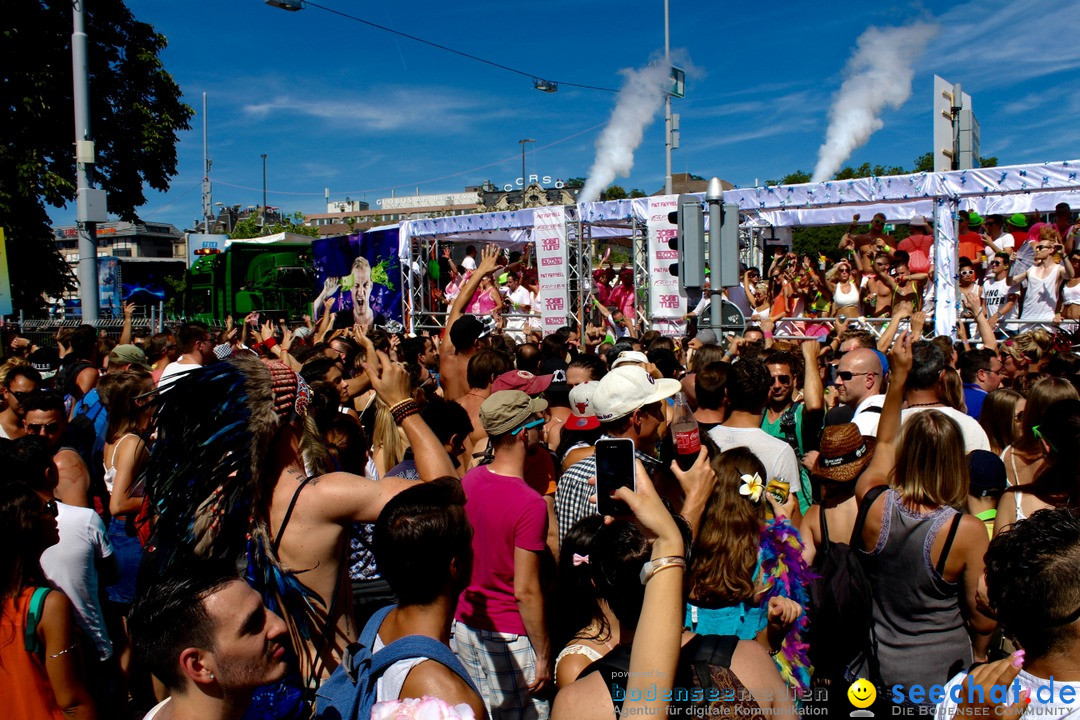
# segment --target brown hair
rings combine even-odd
[[[962,432],[956,421],[939,411],[927,410],[915,414],[904,423],[898,448],[892,483],[906,504],[918,504],[931,507],[949,506],[962,511],[965,507],[970,484],[969,469]]]
[[[467,381],[470,389],[486,389],[492,382],[494,378],[513,369],[513,363],[505,353],[495,349],[490,348],[479,351],[470,358],[467,367]]]
[[[992,452],[999,453],[1019,439],[1014,436],[1014,421],[1017,404],[1024,397],[1015,390],[1008,388],[999,388],[987,394],[984,399],[978,422],[987,435]]]
[[[941,382],[943,399],[945,404],[954,409],[962,412],[966,412],[965,401],[963,391],[963,383],[959,372],[954,367],[946,366],[943,373]]]
[[[149,402],[144,396],[146,392],[146,381],[152,378],[149,371],[138,366],[133,366],[127,370],[107,373],[98,384],[99,396],[108,413],[108,422],[105,442],[112,443],[125,434],[136,431],[143,413]]]
[[[1034,437],[1032,429],[1035,425],[1039,425],[1048,407],[1059,400],[1072,399],[1078,399],[1077,390],[1067,381],[1061,378],[1045,377],[1035,382],[1027,396],[1027,402],[1022,420],[1021,435],[1015,442],[1016,447],[1023,451],[1042,450],[1041,443]]]
[[[712,467],[717,476],[717,481],[704,509],[686,578],[688,596],[701,603],[725,605],[749,600],[754,594],[753,576],[759,552],[759,535],[764,518],[765,500],[755,503],[739,493],[743,475],[757,473],[763,482],[767,482],[767,474],[761,462],[749,449],[740,447],[718,454],[712,461]]]
[[[694,351],[691,357],[689,372],[694,373],[699,372],[708,365],[714,362],[722,361],[725,354],[723,349],[717,345],[704,345]]]

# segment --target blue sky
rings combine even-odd
[[[562,86],[554,95],[534,90],[530,79],[413,42],[312,7],[291,14],[255,0],[223,2],[127,0],[134,14],[169,38],[163,61],[198,114],[178,145],[179,171],[168,193],[150,193],[141,217],[190,229],[201,211],[202,145],[202,92],[207,93],[214,202],[256,206],[262,199],[262,152],[267,154],[268,203],[288,211],[324,212],[324,187],[334,200],[377,198],[403,194],[453,192],[489,179],[500,186],[521,175],[520,138],[535,138],[526,155],[528,172],[562,179],[588,175],[598,138],[615,104],[615,94]],[[693,3],[671,0],[671,45],[687,59],[686,99],[672,101],[681,118],[681,147],[673,152],[673,171],[720,177],[743,187],[800,169],[812,172],[828,123],[828,111],[858,37],[870,26],[889,27],[920,21],[938,23],[940,31],[916,62],[911,98],[900,108],[882,113],[883,126],[847,162],[911,166],[917,156],[931,149],[932,75],[964,84],[981,125],[982,152],[1009,164],[1080,158],[1080,3],[1060,0],[989,0],[973,2]],[[640,67],[663,49],[663,0],[549,0],[543,3],[467,2],[366,3],[320,0],[321,4],[551,80],[619,88],[622,68]],[[647,129],[630,176],[615,182],[654,193],[664,182],[663,113]],[[74,208],[52,212],[58,225],[73,221]]]

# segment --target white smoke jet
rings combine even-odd
[[[617,174],[624,177],[628,176],[634,161],[634,152],[642,141],[644,129],[652,120],[661,106],[670,83],[669,66],[662,61],[655,61],[640,69],[622,71],[626,79],[620,91],[610,120],[597,142],[597,153],[586,182],[579,195],[579,202],[591,202],[597,200],[601,192],[613,181]]]
[[[825,141],[819,150],[819,158],[811,181],[818,182],[831,178],[856,148],[864,144],[874,132],[884,127],[880,115],[886,107],[896,109],[903,105],[910,96],[915,63],[939,28],[936,24],[920,22],[901,27],[883,28],[870,27],[857,39],[857,48],[845,67],[846,77],[829,111],[830,122]]]

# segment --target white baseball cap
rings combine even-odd
[[[609,422],[628,415],[644,406],[660,401],[674,395],[683,389],[679,381],[666,378],[656,379],[641,367],[632,365],[615,368],[602,378],[592,397],[593,409],[601,422]]]
[[[613,369],[624,365],[633,363],[648,364],[649,360],[645,354],[639,351],[628,350],[620,352],[617,358],[612,364]]]

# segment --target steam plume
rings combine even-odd
[[[603,190],[613,181],[616,175],[628,176],[633,165],[634,158],[633,154],[642,141],[644,128],[650,123],[663,102],[669,83],[669,66],[662,61],[655,61],[640,69],[622,71],[626,79],[620,92],[610,120],[597,142],[597,153],[586,183],[579,196],[581,202],[594,202]]]
[[[846,78],[839,91],[830,110],[830,122],[824,144],[819,148],[819,159],[813,175],[813,183],[831,178],[856,148],[864,144],[874,132],[884,126],[879,114],[887,107],[897,109],[910,98],[914,64],[938,30],[938,25],[920,22],[905,26],[881,29],[874,27],[868,29],[857,39],[857,48],[845,67]]]

